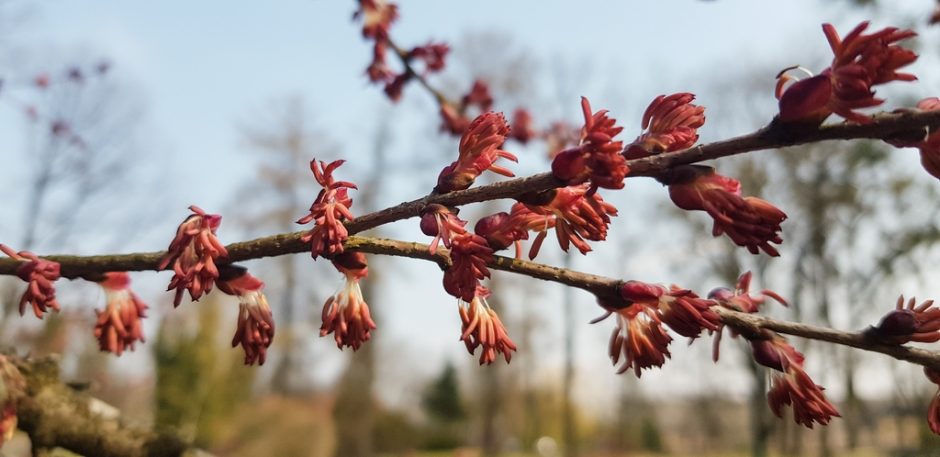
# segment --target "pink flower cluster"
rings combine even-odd
[[[841,417],[836,409],[823,394],[824,388],[816,384],[803,369],[804,357],[781,337],[775,336],[769,339],[751,340],[753,358],[756,362],[774,370],[771,381],[771,387],[768,393],[768,402],[771,409],[777,417],[782,417],[782,408],[787,405],[792,406],[795,422],[812,429],[815,422],[823,425],[828,424],[832,417]]]
[[[328,258],[343,252],[343,244],[348,237],[348,232],[343,222],[354,218],[349,208],[353,205],[348,193],[348,189],[357,189],[356,185],[347,181],[336,181],[332,173],[346,161],[337,160],[327,164],[322,161],[312,160],[309,165],[316,181],[322,188],[311,206],[308,214],[297,221],[298,224],[306,224],[313,221],[316,225],[300,239],[305,243],[309,243],[311,248],[311,254],[315,260],[319,255]]]
[[[688,148],[694,145],[699,137],[697,130],[705,124],[704,107],[698,106],[691,103],[696,97],[690,93],[678,93],[667,96],[660,95],[652,101],[645,111],[640,125],[644,131],[625,149],[624,154],[627,159],[636,159],[667,152],[671,152]]]
[[[99,283],[105,292],[107,301],[105,310],[96,311],[97,317],[94,333],[99,343],[99,349],[104,352],[110,352],[119,356],[126,350],[133,350],[137,341],[145,342],[142,325],[142,319],[146,317],[147,306],[130,288],[130,279],[127,272],[109,272],[104,274],[104,279]]]
[[[438,183],[434,190],[438,193],[445,193],[469,188],[482,173],[488,170],[507,177],[515,176],[510,170],[494,163],[501,158],[516,162],[516,156],[504,150],[500,149],[505,141],[510,129],[502,113],[486,112],[477,117],[469,126],[463,134],[459,144],[459,154],[458,159],[442,170],[438,178]]]
[[[610,189],[622,189],[624,178],[630,172],[622,153],[623,142],[613,140],[624,128],[615,125],[615,119],[607,117],[607,110],[593,112],[587,98],[582,97],[582,109],[584,120],[579,146],[562,151],[555,156],[552,163],[552,171],[555,177],[569,185],[575,185],[590,181],[592,194],[599,187]]]
[[[685,165],[674,168],[668,181],[670,198],[680,209],[705,211],[713,220],[713,236],[725,234],[736,244],[746,248],[753,254],[758,254],[761,250],[772,256],[779,256],[779,251],[770,243],[779,244],[783,242],[780,236],[782,222],[787,218],[786,214],[765,200],[754,197],[742,197],[738,180],[717,174],[712,167],[694,165]]]
[[[60,278],[60,267],[59,263],[40,258],[32,252],[26,251],[17,252],[5,245],[0,244],[0,251],[15,260],[23,262],[18,268],[16,274],[22,280],[29,284],[21,297],[19,304],[19,315],[25,314],[27,304],[31,306],[36,317],[40,319],[50,310],[59,311],[60,307],[57,301],[54,282]]]
[[[333,266],[345,276],[345,284],[343,288],[327,300],[322,311],[322,325],[320,331],[320,337],[333,333],[337,348],[350,347],[355,351],[359,349],[363,343],[371,339],[371,331],[375,329],[376,325],[372,319],[369,307],[362,294],[359,281],[368,275],[368,269],[366,257],[360,252],[345,252],[332,259]]]
[[[236,330],[232,340],[232,347],[241,346],[245,354],[245,365],[262,364],[266,361],[267,349],[272,343],[275,332],[275,325],[272,312],[263,291],[264,285],[263,281],[252,275],[245,268],[235,265],[228,265],[222,268],[220,277],[217,284],[220,292],[237,297],[239,301],[239,310]]]
[[[461,339],[465,344],[468,351],[472,356],[478,347],[482,347],[479,361],[480,365],[493,363],[496,359],[498,354],[502,354],[506,362],[510,362],[512,353],[518,349],[510,338],[506,329],[495,310],[491,308],[485,299],[491,292],[480,286],[470,301],[458,300],[458,310],[461,318],[462,328]]]
[[[913,81],[917,79],[913,74],[897,72],[902,68],[914,62],[918,57],[916,53],[897,44],[900,41],[916,36],[916,32],[889,27],[869,34],[864,33],[869,25],[868,21],[860,23],[842,39],[831,24],[823,24],[823,31],[834,54],[831,65],[819,74],[787,85],[796,78],[786,73],[793,68],[786,69],[778,75],[776,94],[779,100],[780,122],[818,124],[834,113],[850,121],[861,123],[871,122],[871,118],[855,110],[881,105],[883,100],[875,97],[874,86],[894,81]]]
[[[880,342],[890,344],[905,344],[911,341],[925,343],[932,343],[940,341],[940,308],[934,307],[934,300],[927,300],[918,305],[913,297],[905,303],[903,295],[898,298],[895,309],[886,314],[881,320],[877,326],[870,327],[865,333],[867,337],[875,339]]]
[[[623,361],[618,370],[618,374],[633,369],[637,377],[641,376],[641,369],[662,366],[670,355],[668,347],[672,340],[664,325],[685,337],[696,338],[705,330],[717,331],[720,323],[719,316],[710,309],[715,303],[711,300],[700,298],[693,292],[673,285],[669,287],[632,280],[624,282],[620,289],[620,297],[626,306],[614,307],[601,303],[608,312],[591,322],[596,323],[616,313],[617,323],[610,337],[609,354],[614,365]]]
[[[226,248],[218,239],[215,233],[221,223],[221,215],[209,214],[193,204],[189,208],[193,213],[180,224],[176,233],[158,267],[161,271],[172,264],[174,273],[167,290],[177,289],[173,305],[178,306],[181,302],[184,290],[188,290],[192,300],[197,302],[203,294],[211,291],[219,273],[217,266],[218,260],[228,256]]]

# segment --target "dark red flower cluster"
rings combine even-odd
[[[142,325],[142,319],[146,317],[146,311],[148,307],[137,295],[130,290],[130,278],[126,272],[109,272],[104,274],[104,280],[99,283],[105,292],[107,301],[106,308],[101,311],[96,311],[97,319],[94,334],[99,343],[99,349],[104,352],[110,352],[120,356],[126,348],[133,351],[137,341],[145,342]]]
[[[775,292],[767,289],[761,290],[759,295],[754,296],[750,295],[750,288],[752,273],[748,271],[740,275],[734,289],[723,287],[716,288],[709,292],[708,298],[714,301],[720,306],[739,312],[750,313],[757,313],[760,307],[766,302],[767,298],[771,298],[784,306],[788,306],[787,300]],[[717,363],[720,353],[720,347],[724,326],[720,325],[716,333],[713,343],[713,360]],[[738,336],[732,327],[730,331],[733,338]]]
[[[714,331],[719,328],[720,320],[718,315],[710,309],[714,302],[699,297],[692,291],[674,286],[668,287],[631,280],[623,283],[620,290],[621,297],[628,306],[616,308],[600,302],[607,312],[591,322],[599,322],[616,313],[617,323],[610,338],[609,354],[615,366],[623,359],[623,363],[618,370],[620,374],[632,368],[639,378],[642,369],[662,366],[670,355],[668,348],[672,338],[665,329],[664,324],[681,335],[691,338],[697,338],[705,330]]]
[[[222,273],[218,281],[219,290],[229,295],[236,296],[239,301],[239,314],[235,333],[232,340],[232,347],[241,346],[245,354],[245,365],[252,365],[256,363],[263,365],[266,360],[266,350],[272,344],[275,330],[272,312],[263,293],[264,282],[252,275],[245,268],[235,265],[229,265],[222,268]]]
[[[828,424],[832,417],[840,417],[839,413],[824,395],[822,386],[817,385],[804,370],[804,356],[796,350],[781,337],[775,335],[771,338],[751,341],[752,352],[755,362],[774,370],[771,381],[771,387],[768,393],[768,402],[771,409],[777,417],[782,417],[782,408],[787,405],[792,406],[795,422],[812,429],[815,422],[823,425]]]
[[[486,289],[480,286],[470,301],[458,300],[458,309],[462,324],[462,334],[460,339],[464,342],[469,353],[473,355],[478,347],[483,347],[479,360],[480,365],[494,363],[498,354],[502,354],[506,362],[510,362],[512,353],[518,349],[509,336],[507,331],[496,312],[487,304],[486,297],[491,293]]]
[[[555,226],[555,216],[551,214],[542,214],[536,213],[523,203],[517,202],[512,207],[510,213],[500,212],[485,217],[479,220],[474,228],[474,232],[486,239],[489,246],[495,251],[505,249],[512,245],[516,246],[516,259],[521,258],[521,245],[520,241],[528,239],[528,231],[546,232]],[[536,253],[539,247],[533,244]]]
[[[903,295],[898,298],[895,309],[886,314],[881,320],[877,326],[872,326],[865,331],[866,336],[876,339],[880,342],[890,344],[905,344],[912,341],[926,343],[940,342],[940,309],[933,307],[934,301],[929,299],[918,305],[913,297],[905,304]]]
[[[366,72],[371,82],[384,84],[384,91],[392,101],[398,101],[401,96],[404,86],[416,76],[415,72],[407,70],[396,72],[390,68],[386,59],[389,48],[396,52],[401,52],[400,57],[409,65],[416,61],[421,61],[424,65],[424,74],[436,73],[443,70],[449,49],[448,45],[441,43],[429,43],[423,46],[417,46],[408,51],[400,51],[394,49],[390,40],[389,31],[391,25],[398,17],[398,6],[384,0],[359,0],[359,8],[353,16],[354,20],[362,17],[363,23],[362,33],[364,37],[373,41],[373,60],[367,68]]]
[[[661,95],[652,101],[644,113],[641,124],[643,131],[624,151],[625,159],[636,159],[666,152],[671,152],[688,148],[694,145],[699,137],[697,130],[705,124],[704,107],[698,106],[691,103],[695,98],[694,94],[688,93],[678,93],[667,96]]]
[[[452,239],[452,245],[450,249],[451,266],[444,272],[443,283],[445,290],[451,295],[468,302],[472,301],[480,285],[480,281],[491,276],[486,264],[493,260],[493,249],[489,247],[486,240],[475,233],[465,232],[455,235]]]
[[[779,75],[776,92],[780,109],[779,119],[784,122],[818,124],[834,113],[850,121],[867,124],[871,119],[855,110],[881,105],[883,100],[875,97],[873,86],[894,81],[914,81],[917,77],[908,73],[898,73],[899,69],[913,63],[918,57],[916,53],[897,44],[900,41],[916,36],[914,31],[888,27],[870,34],[863,34],[870,24],[866,21],[859,24],[842,39],[831,24],[823,24],[823,30],[834,55],[831,65],[818,75],[800,80],[788,86],[788,82],[796,79],[788,74],[786,69]]]
[[[607,117],[607,110],[592,112],[588,98],[582,97],[581,102],[584,120],[579,146],[559,152],[554,158],[552,164],[552,171],[555,177],[569,185],[575,185],[590,181],[592,194],[599,187],[611,189],[621,189],[624,185],[623,180],[630,171],[622,154],[623,142],[612,139],[624,129],[615,125],[615,119]]]
[[[17,252],[5,245],[0,244],[0,251],[15,260],[23,262],[18,268],[16,274],[22,280],[29,284],[21,297],[19,304],[19,314],[24,316],[27,304],[31,305],[35,315],[40,319],[50,310],[59,311],[54,282],[60,278],[60,267],[59,263],[40,258],[32,252],[26,251]]]
[[[450,249],[452,240],[457,234],[461,234],[466,232],[465,226],[467,222],[459,218],[456,213],[440,204],[429,204],[421,212],[420,228],[425,235],[434,237],[429,246],[429,252],[432,254],[436,253],[438,246],[442,241],[446,248]]]
[[[532,116],[529,111],[523,108],[517,108],[513,113],[510,132],[510,136],[514,139],[524,144],[539,135],[539,133],[533,125],[534,122]]]
[[[356,185],[347,181],[336,181],[333,176],[333,172],[346,161],[339,159],[328,164],[314,159],[310,163],[310,167],[316,181],[322,188],[311,206],[308,214],[297,221],[298,224],[306,224],[312,221],[316,224],[310,231],[301,238],[304,243],[309,243],[311,247],[311,254],[315,260],[319,256],[330,257],[343,252],[343,244],[348,237],[348,232],[343,222],[354,218],[349,209],[352,205],[352,200],[348,194],[348,189],[357,189]]]
[[[459,106],[453,106],[449,103],[445,101],[441,101],[441,109],[440,113],[442,120],[441,130],[449,132],[454,135],[460,135],[464,133],[471,124],[470,118],[468,114],[471,108],[476,108],[480,114],[491,110],[493,103],[493,98],[490,93],[488,84],[481,80],[475,80],[469,92],[462,97]]]
[[[741,197],[740,184],[737,180],[717,174],[713,168],[699,165],[685,165],[673,169],[671,178],[668,182],[670,197],[679,208],[686,210],[698,210],[707,212],[714,220],[713,233],[716,237],[726,233],[737,246],[746,247],[753,255],[762,250],[770,256],[778,256],[779,252],[770,243],[780,244],[783,240],[780,236],[781,224],[787,217],[783,212],[768,202],[755,197]]]
[[[516,163],[517,157],[504,150],[500,149],[505,141],[510,129],[502,113],[486,112],[477,117],[464,132],[459,143],[459,154],[458,159],[443,169],[439,175],[437,185],[434,190],[438,193],[445,193],[469,188],[478,176],[488,170],[507,177],[515,176],[510,170],[494,163],[502,157]]]
[[[681,335],[690,338],[697,338],[704,330],[713,331],[718,330],[720,323],[720,317],[710,308],[716,304],[712,300],[700,298],[693,291],[673,285],[668,288],[662,285],[652,284],[631,280],[624,283],[620,288],[621,297],[626,301],[655,309],[662,322]]]
[[[228,253],[225,247],[214,234],[221,223],[222,216],[215,214],[209,214],[193,204],[189,208],[193,213],[180,224],[176,233],[158,267],[161,270],[166,269],[172,262],[174,274],[166,290],[177,289],[173,306],[178,306],[182,299],[183,291],[188,290],[192,300],[197,302],[204,293],[209,293],[219,275],[217,259],[226,257]]]
[[[371,339],[371,331],[375,329],[376,325],[372,319],[369,307],[363,297],[359,281],[368,275],[368,269],[366,257],[360,252],[345,252],[332,259],[333,266],[345,276],[345,286],[326,301],[322,311],[322,324],[320,330],[321,337],[332,333],[338,348],[350,347],[355,351],[359,349],[363,343]]]
[[[611,216],[617,216],[617,208],[606,202],[595,192],[590,192],[590,185],[586,183],[579,185],[555,189],[553,199],[546,205],[526,205],[535,215],[555,216],[554,227],[560,247],[567,252],[572,243],[583,255],[592,250],[587,241],[605,241]],[[551,224],[543,219],[524,215],[529,229],[539,231],[529,255],[530,259],[535,258]]]

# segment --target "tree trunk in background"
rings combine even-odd
[[[857,395],[854,376],[855,376],[855,354],[851,351],[846,351],[844,375],[845,389],[845,399],[842,413],[844,426],[846,431],[847,446],[849,450],[855,450],[859,445],[859,436],[862,423],[861,419],[862,409],[861,399]]]
[[[750,416],[751,448],[751,457],[766,457],[768,454],[768,447],[772,426],[769,409],[767,407],[766,397],[767,375],[767,369],[756,364],[753,360],[749,360],[748,369],[752,376],[753,384],[749,402]]]
[[[502,438],[499,425],[500,415],[500,410],[503,405],[502,397],[504,393],[501,383],[500,375],[503,370],[503,362],[500,358],[492,364],[478,367],[481,378],[481,435],[480,439],[481,455],[485,457],[495,457],[501,454],[501,442]],[[491,277],[488,286],[494,292],[488,302],[500,315],[505,320],[504,312],[505,307],[499,306],[501,302],[499,298],[500,292],[499,282],[496,277]]]
[[[564,290],[564,368],[563,375],[562,436],[564,443],[564,457],[574,457],[578,455],[577,442],[577,437],[572,395],[574,377],[575,339],[575,318],[573,288],[567,287]],[[568,269],[572,267],[572,256],[569,252],[564,259],[564,268]]]

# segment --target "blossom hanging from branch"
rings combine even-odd
[[[782,230],[781,223],[787,218],[786,214],[768,202],[755,197],[741,197],[740,184],[737,180],[717,174],[713,168],[699,165],[686,165],[675,168],[669,177],[663,181],[669,186],[670,198],[680,209],[706,211],[714,220],[713,233],[715,237],[725,234],[736,244],[746,248],[753,254],[763,251],[772,256],[779,256],[779,251],[770,243],[779,244],[783,241],[779,234]]]
[[[271,309],[263,292],[264,284],[261,280],[248,273],[247,269],[236,265],[228,265],[222,268],[218,283],[219,290],[226,294],[237,297],[239,301],[239,310],[236,330],[232,340],[232,347],[242,346],[245,354],[245,365],[251,365],[256,364],[263,365],[266,360],[267,348],[272,344],[275,331],[275,325]]]
[[[26,306],[30,305],[37,318],[41,319],[50,310],[59,311],[59,305],[56,298],[56,292],[54,282],[60,278],[60,265],[56,262],[42,259],[31,252],[25,251],[17,252],[5,245],[0,244],[0,250],[12,259],[23,262],[16,270],[16,275],[28,284],[19,302],[19,312],[21,316],[25,314]]]
[[[795,422],[812,429],[815,422],[826,426],[833,417],[840,417],[839,413],[824,395],[822,386],[817,385],[808,375],[803,368],[804,356],[787,343],[782,337],[775,336],[768,339],[756,340],[751,342],[753,356],[756,362],[774,370],[771,381],[771,387],[768,393],[768,402],[771,409],[777,417],[782,417],[782,408],[787,405],[792,406]]]
[[[142,320],[146,315],[148,307],[135,293],[130,290],[130,276],[125,272],[109,272],[104,274],[104,279],[99,283],[105,292],[107,301],[105,310],[97,311],[97,319],[94,333],[99,343],[99,349],[104,352],[111,352],[119,357],[126,349],[133,351],[136,343],[145,341],[142,325]]]
[[[365,255],[360,252],[345,252],[332,259],[333,266],[345,276],[345,283],[342,289],[328,299],[323,306],[322,315],[321,337],[332,334],[338,348],[350,347],[355,351],[359,349],[363,343],[371,339],[371,331],[376,329],[376,324],[372,319],[369,307],[362,294],[359,281],[368,275],[368,268]]]
[[[203,294],[211,291],[219,273],[217,266],[219,260],[228,256],[226,248],[218,239],[215,234],[221,223],[222,216],[215,214],[209,214],[193,204],[189,208],[193,213],[179,225],[176,235],[170,244],[166,253],[161,260],[158,267],[162,271],[172,264],[174,273],[167,290],[177,289],[173,306],[178,306],[181,302],[184,290],[188,290],[192,301],[198,301]]]
[[[464,342],[469,353],[473,355],[478,347],[483,347],[479,359],[480,365],[493,363],[499,354],[503,355],[506,363],[510,363],[512,352],[516,351],[517,347],[510,338],[506,329],[495,310],[491,308],[485,299],[490,293],[485,287],[478,287],[470,301],[458,300],[458,308],[462,325],[462,333],[460,339]]]

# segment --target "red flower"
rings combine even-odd
[[[398,18],[397,5],[389,3],[385,0],[359,0],[359,8],[354,14],[353,19],[363,17],[363,24],[362,33],[365,38],[386,38],[391,24]]]
[[[663,327],[661,317],[656,308],[647,306],[641,303],[634,303],[626,307],[614,310],[607,307],[608,312],[590,323],[597,323],[615,313],[617,322],[609,340],[609,355],[615,367],[623,357],[623,362],[616,373],[621,374],[630,369],[634,370],[636,376],[640,378],[642,369],[662,366],[671,355],[668,349],[672,339]]]
[[[768,402],[771,409],[777,417],[782,417],[782,406],[792,405],[795,422],[812,429],[814,422],[825,426],[834,417],[840,417],[839,413],[823,394],[823,387],[816,384],[803,369],[804,356],[793,348],[782,337],[751,341],[755,361],[774,370],[768,395]]]
[[[272,313],[265,296],[262,291],[265,284],[259,279],[250,274],[245,268],[234,265],[223,266],[223,271],[218,283],[219,290],[229,295],[238,297],[239,303],[239,312],[236,330],[232,340],[232,348],[241,345],[245,353],[245,365],[252,365],[256,363],[263,365],[266,359],[267,348],[272,344],[275,331],[275,326]]]
[[[620,189],[624,186],[623,181],[629,171],[624,158],[621,154],[623,145],[622,141],[613,141],[613,138],[621,132],[622,128],[615,125],[615,120],[607,116],[607,111],[603,109],[593,114],[588,99],[582,96],[582,109],[585,121],[581,132],[580,145],[559,153],[552,162],[552,171],[555,177],[570,185],[580,184],[590,180],[592,192],[599,187],[611,189]]]
[[[102,311],[96,311],[97,319],[94,333],[99,342],[99,349],[103,352],[110,352],[120,356],[125,349],[133,350],[137,341],[145,342],[142,326],[142,320],[146,315],[147,306],[129,289],[130,281],[129,275],[125,272],[109,272],[104,275],[105,279],[99,283],[105,292],[107,300],[106,308]]]
[[[495,311],[488,304],[485,298],[490,292],[483,287],[479,287],[470,301],[458,300],[458,309],[462,324],[462,334],[460,339],[464,342],[469,353],[473,355],[478,347],[483,347],[479,360],[480,365],[493,363],[498,354],[502,354],[506,362],[510,362],[512,353],[518,349],[510,338],[506,329]]]
[[[430,43],[424,46],[416,47],[409,51],[407,57],[409,59],[418,59],[424,62],[426,71],[429,72],[438,72],[444,69],[446,57],[450,49],[446,43]]]
[[[671,152],[688,148],[694,145],[699,137],[697,130],[705,124],[704,107],[698,106],[691,103],[696,97],[690,93],[678,93],[667,96],[661,95],[652,101],[644,113],[641,125],[645,131],[628,146],[624,154],[627,159],[635,159],[666,152]]]
[[[549,159],[553,159],[564,150],[577,144],[580,140],[580,130],[567,124],[562,121],[556,121],[551,124],[549,128],[544,134],[546,145],[547,155]]]
[[[470,90],[461,100],[463,109],[460,111],[465,111],[467,107],[473,106],[477,106],[481,112],[485,112],[490,111],[494,101],[492,96],[490,93],[488,84],[484,81],[478,79],[474,81]]]
[[[490,277],[490,273],[486,264],[493,260],[493,249],[489,247],[486,240],[481,236],[468,232],[464,232],[453,237],[450,252],[451,264],[444,273],[443,284],[447,293],[468,302],[473,300],[482,279]]]
[[[387,41],[379,39],[375,41],[373,48],[373,60],[367,68],[366,72],[371,82],[383,82],[388,83],[395,78],[395,74],[388,66],[386,59]]]
[[[887,344],[904,344],[911,341],[929,343],[940,341],[940,309],[933,307],[934,301],[928,300],[915,307],[916,301],[913,297],[908,301],[906,308],[903,295],[897,299],[896,308],[885,315],[877,326],[873,326],[866,330],[865,335]]]
[[[493,104],[493,98],[489,91],[488,85],[483,80],[475,80],[469,92],[463,96],[458,106],[454,106],[445,100],[440,101],[441,109],[440,113],[442,118],[442,131],[447,131],[455,135],[463,134],[471,124],[467,116],[468,107],[477,107],[480,113],[489,112]]]
[[[690,338],[696,338],[705,330],[714,331],[718,330],[720,323],[720,317],[710,309],[714,304],[711,300],[703,299],[690,290],[680,288],[674,285],[669,288],[659,285],[632,280],[624,283],[621,287],[621,297],[631,303],[641,305],[656,311],[659,320],[681,335]]]
[[[474,227],[474,232],[486,239],[489,246],[495,251],[505,249],[514,244],[516,245],[516,258],[520,257],[520,250],[519,241],[528,239],[528,218],[534,218],[540,220],[551,219],[551,225],[554,226],[554,216],[545,216],[535,214],[522,203],[515,203],[512,208],[511,213],[501,212],[490,215],[480,219]]]
[[[60,309],[57,301],[54,283],[60,276],[60,267],[59,263],[40,258],[32,252],[24,251],[16,252],[6,245],[0,244],[0,250],[12,259],[23,262],[18,268],[16,274],[21,280],[26,281],[28,285],[19,302],[19,315],[25,314],[27,304],[31,305],[37,318],[42,319],[43,315],[51,309],[56,311]]]
[[[466,131],[466,130],[470,124],[470,120],[463,116],[459,110],[446,101],[441,103],[440,113],[442,120],[441,130],[448,132],[454,135],[459,135]]]
[[[167,252],[162,258],[158,268],[162,270],[173,264],[174,275],[169,284],[167,290],[177,289],[173,306],[179,306],[184,289],[189,291],[192,300],[197,302],[204,293],[210,292],[218,276],[217,259],[228,256],[226,248],[218,239],[215,234],[221,222],[221,215],[209,214],[193,204],[189,208],[193,213],[179,225],[176,235],[169,245]]]
[[[308,214],[297,221],[298,224],[306,224],[314,220],[315,226],[300,239],[305,243],[310,243],[312,256],[315,260],[319,256],[329,257],[343,252],[343,244],[348,237],[348,232],[343,222],[354,218],[349,209],[352,204],[352,200],[348,195],[348,189],[357,189],[356,185],[347,181],[336,181],[333,176],[333,172],[346,161],[342,160],[334,161],[328,164],[322,161],[311,160],[310,166],[316,181],[323,187],[311,206]]]
[[[908,73],[898,73],[899,69],[914,62],[917,58],[916,53],[895,43],[916,36],[916,32],[889,27],[867,35],[862,33],[869,27],[869,22],[862,22],[842,39],[831,24],[824,24],[823,29],[834,55],[832,64],[819,75],[798,81],[785,89],[786,82],[796,79],[786,74],[787,69],[779,74],[776,92],[780,107],[780,121],[819,124],[833,112],[850,121],[867,124],[872,119],[854,110],[881,105],[883,100],[874,97],[873,86],[893,81],[914,81],[917,77]]]
[[[368,270],[365,256],[359,252],[346,252],[336,257],[333,261],[334,266],[345,276],[345,286],[325,302],[322,313],[322,324],[320,330],[320,337],[333,333],[338,348],[350,347],[355,351],[371,338],[371,331],[377,327],[372,319],[368,305],[363,297],[359,283],[360,279],[368,275]]]
[[[525,108],[518,108],[514,111],[511,126],[511,137],[523,143],[526,143],[538,135],[538,134],[533,125],[533,120],[531,115]]]
[[[734,179],[717,174],[712,167],[687,165],[674,168],[674,175],[668,183],[671,200],[680,208],[687,210],[698,210],[707,212],[714,219],[713,236],[727,234],[735,244],[745,247],[754,255],[761,250],[772,256],[779,256],[778,250],[769,243],[782,244],[779,232],[783,229],[779,226],[788,216],[768,202],[754,197],[741,197],[740,183]]]
[[[767,289],[761,290],[759,295],[751,296],[749,290],[752,277],[752,273],[748,271],[739,276],[734,290],[726,287],[715,288],[708,294],[708,298],[715,301],[719,306],[745,313],[755,313],[759,311],[760,306],[764,304],[768,297],[773,299],[784,306],[788,306],[787,301],[777,293]],[[713,360],[717,363],[720,353],[720,344],[724,328],[722,324],[716,332],[713,344]],[[730,328],[732,338],[737,337],[737,332]]]
[[[436,253],[439,243],[443,241],[444,246],[449,249],[452,243],[452,240],[456,235],[466,233],[465,226],[467,222],[460,219],[450,209],[439,204],[429,204],[422,210],[420,225],[422,232],[426,235],[435,237],[429,245],[429,252],[432,254]]]
[[[502,113],[486,112],[475,119],[463,134],[459,146],[459,159],[443,169],[439,176],[435,192],[442,193],[466,189],[470,187],[478,176],[487,170],[508,177],[515,176],[512,172],[506,168],[494,164],[500,157],[516,162],[517,158],[512,154],[499,148],[504,144],[509,131],[509,126]]]
[[[714,300],[724,307],[730,309],[741,312],[750,313],[755,313],[759,311],[759,307],[764,304],[768,297],[773,299],[784,306],[788,306],[787,301],[776,292],[766,289],[760,291],[760,295],[754,296],[749,295],[749,290],[752,277],[752,273],[748,271],[739,276],[734,291],[726,287],[715,288],[709,293],[708,298]]]
[[[545,205],[527,205],[532,212],[541,215],[555,215],[554,226],[560,247],[567,252],[572,243],[583,255],[592,250],[587,241],[605,241],[611,216],[617,215],[616,208],[602,199],[597,193],[591,193],[588,183],[556,189],[553,200]],[[529,217],[530,229],[539,231],[529,255],[530,259],[535,257],[550,225],[547,221]]]

